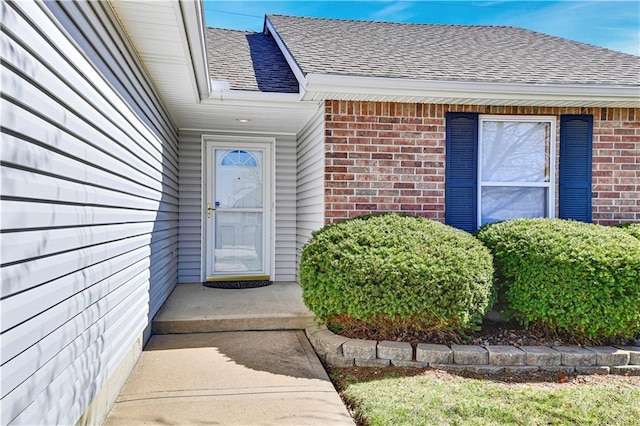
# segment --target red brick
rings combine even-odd
[[[621,157],[613,157],[614,164],[615,163],[636,163],[637,158],[631,157],[625,157],[619,156]]]
[[[417,104],[340,101],[326,101],[326,114],[327,144],[325,160],[327,169],[326,194],[344,199],[327,198],[326,207],[326,223],[373,211],[374,203],[379,211],[397,211],[403,206],[410,213],[444,220],[445,112],[461,111],[496,114],[553,115],[559,118],[561,114],[594,114],[593,203],[593,221],[603,223],[633,216],[640,220],[640,154],[640,109],[561,107],[532,107]],[[347,210],[340,208],[330,211],[333,203],[342,208],[350,195],[359,206]],[[340,180],[354,174],[354,180]],[[362,188],[355,198],[354,188]],[[357,202],[369,197],[371,202]],[[416,205],[423,211],[415,211]]]
[[[617,135],[635,135],[635,129],[629,128],[616,128],[618,129],[614,129],[614,134]]]
[[[422,206],[419,204],[401,204],[400,209],[401,211],[416,210],[422,210]]]
[[[340,181],[349,180],[353,180],[355,179],[355,175],[353,174],[339,173],[329,174],[330,179],[326,179],[329,180]]]
[[[371,155],[371,158],[375,160],[392,160],[393,158],[393,154],[389,153],[375,153]]]
[[[621,136],[622,142],[640,142],[640,136]]]
[[[371,203],[372,204],[356,204],[355,207],[358,210],[370,210],[374,211],[377,210],[378,206],[379,205],[375,204]]]

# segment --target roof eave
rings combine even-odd
[[[300,102],[300,93],[294,93],[268,92],[241,90],[212,90],[207,98],[201,100],[203,104],[213,104],[218,103],[264,105],[266,106],[271,105],[275,107],[284,107],[303,108],[307,106],[317,108],[318,102]]]
[[[413,79],[352,76],[320,74],[306,74],[302,100],[343,100],[459,104],[475,105],[589,107],[640,107],[640,86],[630,86],[587,84],[539,84],[495,82],[441,81],[432,81]]]
[[[205,29],[205,22],[203,6],[203,2],[199,1],[190,1],[180,0],[179,4],[190,54],[192,67],[195,77],[195,79],[200,98],[205,98],[211,91],[210,82],[211,78],[208,65]]]

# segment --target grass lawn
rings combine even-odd
[[[640,377],[602,376],[570,376],[547,374],[527,377],[525,382],[515,383],[506,377],[483,379],[466,377],[435,370],[410,370],[353,369],[331,369],[331,375],[344,399],[351,408],[357,421],[363,425],[557,425],[569,424],[590,425],[640,425]]]

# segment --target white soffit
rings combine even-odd
[[[287,95],[269,93],[226,90],[213,90],[207,66],[203,31],[204,25],[201,1],[116,0],[109,3],[120,21],[159,94],[176,124],[180,129],[199,129],[203,130],[277,134],[281,133],[294,134],[301,130],[318,108],[319,102],[300,102],[299,94]]]
[[[351,100],[453,104],[525,106],[624,107],[640,107],[640,87],[593,85],[502,83],[437,81],[317,74],[307,74],[304,83],[305,90],[302,100]]]

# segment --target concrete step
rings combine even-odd
[[[160,320],[154,320],[152,326],[152,334],[174,334],[218,332],[225,331],[250,331],[273,330],[300,330],[314,325],[313,316],[302,316],[279,314],[281,315],[273,314],[262,316],[251,316],[247,315],[239,318],[232,318],[223,316],[204,319]]]
[[[152,333],[157,334],[174,334],[231,331],[274,330],[301,330],[314,325],[314,316],[302,303],[302,290],[296,282],[277,282],[269,286],[251,289],[216,289],[203,286],[199,283],[193,284],[178,284],[152,322]]]

